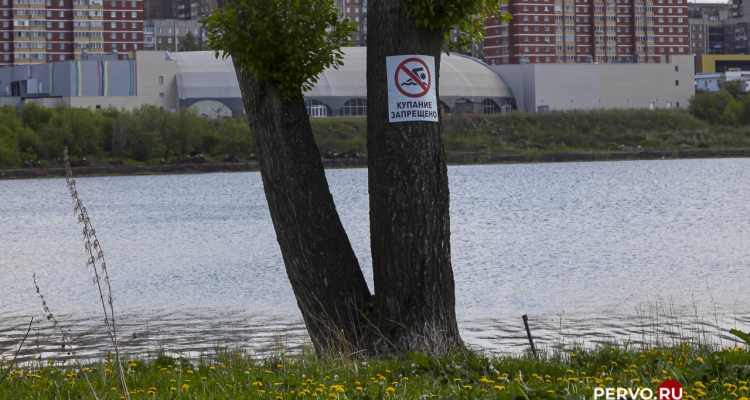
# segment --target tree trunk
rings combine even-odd
[[[384,355],[418,351],[433,355],[445,354],[462,345],[457,326],[455,312],[455,290],[450,255],[449,191],[442,137],[442,124],[434,122],[412,122],[388,123],[388,89],[385,57],[399,55],[425,55],[435,57],[435,84],[437,88],[444,31],[417,29],[409,18],[402,0],[370,0],[368,18],[367,81],[368,103],[368,158],[371,238],[377,318],[373,321],[379,336],[370,344],[372,353]]]
[[[348,238],[339,218],[325,175],[319,151],[315,142],[302,95],[291,101],[284,100],[277,89],[270,82],[258,82],[235,61],[235,66],[252,134],[257,147],[258,159],[268,205],[288,276],[312,341],[318,354],[348,350],[357,346],[361,336],[359,320],[360,312],[365,312],[371,301],[371,295]]]

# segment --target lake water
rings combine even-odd
[[[702,337],[731,345],[728,328],[750,329],[750,293],[747,280],[750,261],[750,158],[471,166],[450,167],[452,246],[459,324],[464,341],[498,352],[519,352],[527,346],[521,315],[527,313],[538,346],[550,348],[571,343],[591,344],[609,341],[652,341]],[[111,276],[121,342],[126,351],[141,354],[161,346],[169,351],[191,351],[236,345],[260,352],[279,343],[294,349],[306,340],[301,318],[288,283],[257,172],[208,174],[79,178],[77,187],[104,249]],[[91,270],[86,270],[81,225],[76,222],[64,179],[0,181],[0,355],[11,357],[32,316],[36,319],[24,355],[55,355],[60,342],[43,313],[32,282],[33,272],[51,309],[86,355],[95,355],[108,348]],[[372,288],[368,218],[366,169],[326,170],[337,208]]]

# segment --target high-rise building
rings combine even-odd
[[[728,3],[690,3],[689,8],[690,40],[690,52],[695,55],[712,54],[750,54],[750,42],[748,35],[750,28],[750,1],[733,0]]]
[[[146,20],[153,19],[169,19],[192,20],[199,20],[206,16],[218,8],[218,0],[146,0]]]
[[[158,19],[177,19],[177,0],[145,0],[145,11],[144,18],[145,20]]]
[[[505,24],[493,19],[487,21],[484,45],[484,59],[487,64],[550,63],[617,62],[663,62],[667,55],[688,55],[688,23],[687,0],[510,0],[504,10],[513,14],[513,19]]]
[[[41,63],[52,61],[79,59],[83,49],[92,54],[118,52],[121,59],[130,51],[143,49],[143,0],[118,1],[102,0],[0,0],[0,66],[18,64]]]
[[[353,46],[367,46],[367,0],[336,0],[335,4],[341,13],[343,17],[347,18],[353,22],[357,23],[356,30],[350,37],[350,40]]]
[[[144,50],[171,51],[183,51],[185,48],[185,40],[189,31],[192,34],[195,47],[202,47],[207,41],[204,28],[199,21],[189,20],[150,20],[144,21]]]

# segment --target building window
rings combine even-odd
[[[352,99],[343,104],[340,110],[340,116],[366,116],[367,103],[365,99]]]
[[[679,80],[675,80],[675,86],[679,86]]]
[[[158,79],[158,83],[159,85],[163,85],[164,84],[164,80],[163,76],[159,76]]]
[[[675,66],[675,72],[679,72],[679,66]]]
[[[159,95],[160,98],[164,98],[164,93],[162,92],[160,92]]]

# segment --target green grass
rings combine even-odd
[[[447,154],[485,154],[582,151],[634,151],[648,149],[665,149],[682,147],[737,148],[750,147],[750,127],[731,127],[714,125],[696,118],[682,110],[616,110],[553,112],[546,115],[517,112],[502,115],[469,117],[457,117],[447,116],[443,120],[445,150]],[[311,120],[314,133],[319,146],[333,152],[352,150],[366,155],[366,118],[321,118]]]
[[[434,358],[417,353],[398,359],[368,360],[344,357],[319,359],[307,348],[300,354],[292,355],[281,352],[260,361],[243,351],[213,353],[190,359],[175,354],[171,357],[163,354],[151,361],[134,358],[126,365],[128,385],[133,399],[283,399],[307,398],[330,399],[507,399],[592,399],[594,387],[656,388],[665,379],[676,379],[685,387],[686,399],[747,399],[750,353],[742,347],[718,349],[680,344],[672,347],[634,348],[614,345],[549,355],[539,362],[529,355],[492,356],[471,349],[448,357]],[[84,371],[54,358],[20,369],[13,369],[0,387],[0,399],[60,399],[93,398],[84,378]],[[84,369],[101,399],[119,399],[123,393],[110,358],[88,364]]]

